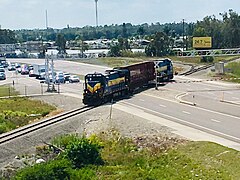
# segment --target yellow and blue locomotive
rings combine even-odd
[[[148,61],[130,65],[126,66],[118,67],[108,71],[104,74],[99,73],[87,74],[85,77],[84,89],[83,98],[83,103],[87,105],[99,105],[112,99],[116,96],[124,96],[125,94],[132,93],[135,89],[140,88],[144,86],[149,84],[149,83],[157,78],[158,82],[165,80],[169,80],[173,78],[173,69],[171,60],[166,59],[164,60],[152,61]]]
[[[99,105],[110,100],[116,96],[121,96],[127,92],[128,92],[127,75],[126,71],[122,70],[113,70],[109,71],[106,71],[106,74],[96,73],[91,74],[87,74],[85,77],[85,85],[83,97],[83,103],[89,105]]]

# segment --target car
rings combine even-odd
[[[5,74],[5,69],[4,68],[0,68],[0,72],[4,72]]]
[[[66,83],[67,80],[68,82],[71,75],[68,73],[63,73],[63,75]]]
[[[9,64],[8,69],[10,71],[15,71],[16,69],[14,64]]]
[[[29,71],[29,77],[35,77],[34,70],[33,69]]]
[[[27,64],[23,64],[22,66],[21,64],[21,74],[24,75],[29,74],[28,64],[27,66]]]
[[[28,71],[33,70],[33,65],[28,65],[28,70],[30,70]]]
[[[80,80],[78,76],[77,75],[73,75],[69,77],[69,83],[80,82]]]
[[[57,76],[56,74],[55,81],[57,83],[65,83],[65,80],[63,74],[58,74]]]
[[[6,78],[6,76],[4,72],[0,72],[0,80],[5,80]]]

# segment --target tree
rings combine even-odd
[[[122,56],[121,55],[121,50],[119,45],[112,45],[114,46],[110,46],[109,56],[116,57]]]
[[[127,38],[128,37],[127,28],[125,23],[123,23],[122,32],[122,36],[123,38]]]
[[[225,13],[221,14],[223,18],[223,25],[222,29],[224,38],[224,42],[227,42],[227,45],[233,48],[236,48],[240,46],[240,16],[235,12],[231,9],[230,9],[228,13]]]
[[[57,53],[62,54],[66,54],[66,40],[63,34],[57,34],[56,41],[56,45],[58,46],[57,50],[60,51]]]
[[[151,39],[151,43],[146,47],[145,52],[147,56],[155,56],[159,57],[164,56],[168,54],[169,54],[170,50],[170,40],[168,36],[163,32],[157,32],[154,36],[150,37]]]
[[[83,54],[83,53],[89,49],[89,48],[88,44],[83,41],[81,37],[82,36],[79,36],[75,39],[78,43],[79,41],[79,49],[82,56]]]
[[[143,26],[140,26],[137,31],[137,32],[140,37],[141,38],[142,38],[145,32],[145,30]]]
[[[0,29],[0,44],[11,44],[16,42],[15,33],[13,31],[5,29]]]

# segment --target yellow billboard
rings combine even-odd
[[[193,37],[193,48],[212,48],[212,38],[210,37]]]

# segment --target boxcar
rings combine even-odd
[[[146,61],[148,62],[144,62],[121,67],[115,68],[113,69],[127,70],[128,75],[126,80],[129,87],[129,90],[132,91],[137,88],[142,87],[145,85],[146,85],[151,81],[155,79],[155,75],[154,62],[150,61]]]

